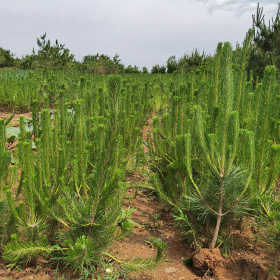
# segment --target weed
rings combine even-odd
[[[134,226],[138,226],[140,225],[132,220],[131,221],[131,216],[133,212],[137,210],[134,206],[133,208],[128,207],[127,210],[121,209],[121,213],[118,219],[117,225],[118,224],[119,224],[123,233],[125,234],[133,230]]]
[[[148,244],[149,244],[150,247],[154,247],[158,242],[161,242],[161,239],[156,237],[151,237],[153,236],[149,235],[150,239],[149,241],[144,241]]]
[[[154,218],[154,221],[158,221],[159,217],[160,217],[160,213],[158,213],[154,215],[151,216]]]

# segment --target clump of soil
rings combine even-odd
[[[258,257],[257,255],[250,252],[237,251],[233,251],[230,257],[230,262],[227,266],[228,270],[237,271],[239,271],[241,280],[252,280],[259,279],[264,280],[268,279],[269,273],[267,267],[266,268],[262,262],[261,257]],[[269,278],[272,279],[274,278]]]
[[[217,268],[219,267],[223,267],[224,265],[224,260],[222,256],[221,255],[219,248],[211,249],[203,248],[199,248],[194,252],[193,259],[193,271],[199,276],[206,277],[204,276],[214,277],[218,276],[217,272]]]

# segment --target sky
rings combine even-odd
[[[116,53],[120,56],[121,62],[127,67],[128,65],[137,66],[142,69],[143,65],[150,70],[155,64],[164,65],[170,56],[175,55],[177,59],[186,54],[190,54],[197,48],[201,53],[214,54],[218,42],[230,41],[234,49],[237,42],[242,43],[248,29],[252,27],[252,14],[256,14],[257,2],[249,0],[131,0],[28,0],[0,0],[1,7],[0,12],[0,47],[10,50],[17,57],[21,57],[27,54],[31,54],[33,48],[38,49],[36,41],[42,34],[47,33],[46,39],[50,39],[52,46],[56,39],[74,54],[76,60],[81,61],[84,55],[106,54],[112,58]],[[277,1],[261,1],[259,6],[263,8],[266,21],[276,16],[278,6]]]

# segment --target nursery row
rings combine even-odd
[[[248,78],[244,70],[248,54],[251,35],[249,31],[243,45],[241,67],[235,68],[232,64],[232,49],[229,43],[218,44],[215,59],[215,67],[209,83],[202,79],[198,90],[190,90],[192,84],[180,84],[180,88],[173,92],[168,104],[170,109],[153,119],[153,137],[149,136],[147,143],[151,159],[150,163],[155,172],[150,179],[161,199],[174,208],[174,215],[184,233],[186,240],[195,247],[199,246],[222,247],[225,255],[234,247],[233,229],[242,227],[244,220],[250,220],[255,236],[255,251],[259,240],[265,241],[270,247],[274,254],[274,269],[278,272],[278,262],[280,250],[280,235],[279,194],[276,190],[280,167],[280,95],[279,86],[276,82],[276,66],[267,66],[261,83],[253,81],[251,72]]]
[[[62,89],[59,94],[58,103],[54,103],[54,110],[50,110],[49,96],[44,96],[43,108],[39,111],[39,102],[35,100],[32,106],[32,122],[27,125],[23,117],[19,119],[20,132],[11,139],[18,142],[14,152],[13,165],[10,165],[11,153],[7,149],[5,128],[9,121],[1,120],[1,124],[0,205],[1,216],[0,231],[2,258],[16,265],[19,261],[29,262],[41,255],[61,261],[72,269],[82,271],[100,263],[102,256],[114,257],[105,251],[111,241],[122,234],[123,229],[119,220],[123,201],[126,191],[126,186],[123,182],[127,167],[142,160],[141,134],[139,127],[143,126],[151,109],[149,94],[142,88],[137,88],[133,97],[129,89],[130,85],[126,83],[126,89],[121,88],[122,81],[119,76],[109,76],[105,83],[98,89],[98,98],[78,99],[70,103],[65,101],[65,94]],[[158,243],[158,253],[156,258],[142,260],[136,259],[122,265],[134,270],[152,268],[166,252],[165,244]]]
[[[137,270],[151,268],[164,258],[166,247],[164,243],[157,243],[158,253],[156,257],[144,260],[137,259],[122,263],[105,251],[109,244],[123,232],[119,220],[123,200],[126,193],[125,174],[128,168],[141,164],[148,165],[153,171],[150,180],[157,195],[174,210],[174,215],[187,241],[195,247],[199,246],[222,247],[225,254],[234,247],[233,228],[242,227],[245,219],[250,218],[256,237],[255,247],[263,237],[274,252],[274,268],[277,269],[280,250],[280,237],[279,194],[275,190],[280,168],[280,88],[276,80],[276,67],[267,65],[262,81],[253,80],[253,73],[245,73],[249,54],[252,34],[249,30],[238,57],[234,57],[230,43],[219,43],[214,59],[214,67],[202,71],[198,69],[186,75],[176,72],[171,75],[152,75],[147,74],[116,76],[87,75],[81,77],[78,72],[26,72],[6,71],[1,74],[0,101],[4,106],[32,109],[32,121],[27,125],[22,117],[19,121],[19,131],[8,127],[10,120],[0,122],[0,240],[2,258],[15,265],[20,261],[28,262],[40,255],[62,261],[72,269],[81,271],[102,261],[102,256],[114,258],[127,268]],[[146,155],[142,147],[141,128],[153,110],[157,113],[153,120],[153,132],[144,143],[150,149]],[[7,143],[18,141],[11,164],[11,154],[7,149]],[[12,134],[7,138],[6,132]]]

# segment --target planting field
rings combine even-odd
[[[193,271],[191,267],[184,264],[185,258],[191,257],[194,249],[190,247],[181,240],[182,234],[176,227],[171,215],[171,209],[162,204],[158,198],[149,189],[151,187],[148,177],[152,171],[145,167],[145,169],[140,168],[135,168],[131,173],[127,173],[126,180],[128,191],[124,203],[123,209],[136,208],[132,215],[132,220],[138,223],[132,230],[128,236],[121,240],[116,240],[108,250],[115,254],[120,260],[128,260],[138,256],[143,258],[156,255],[155,247],[150,247],[148,241],[153,237],[161,238],[167,245],[168,250],[166,261],[160,266],[153,270],[140,273],[127,273],[135,279],[200,279]],[[254,236],[251,230],[251,221],[244,225],[243,231],[235,230],[236,243],[236,247],[231,253],[229,258],[225,258],[225,266],[219,270],[219,274],[224,280],[235,279],[239,279],[242,275],[249,278],[252,271],[261,263],[264,270],[267,271],[267,265],[272,259],[266,243],[261,243],[259,249],[256,254],[252,252],[254,240]],[[60,268],[57,274],[55,265],[47,260],[42,258],[38,258],[35,264],[23,264],[17,269],[12,270],[5,268],[6,262],[1,262],[0,277],[8,279],[39,279],[43,280],[52,279],[62,279],[63,274],[66,279],[79,279],[73,273],[67,269]],[[147,140],[146,133],[152,133],[152,122],[150,117],[142,129],[142,139]],[[14,119],[18,119],[22,116],[27,119],[31,118],[31,113],[19,113],[14,116]],[[2,119],[7,119],[11,114],[2,112],[0,115]],[[13,126],[18,127],[18,121],[13,121]],[[12,152],[16,145],[11,146]],[[117,279],[125,279],[123,276]],[[148,149],[144,150],[148,153]],[[39,265],[41,266],[36,270]]]
[[[274,66],[267,66],[262,81],[254,80],[253,73],[244,72],[252,33],[248,32],[241,52],[235,57],[229,43],[218,43],[213,65],[190,72],[159,75],[142,74],[110,75],[90,75],[77,72],[47,71],[39,72],[7,70],[0,73],[0,101],[2,110],[0,124],[0,254],[0,277],[14,279],[127,279],[202,279],[272,279],[277,276],[280,247],[279,189],[277,185],[280,167],[280,90]]]

